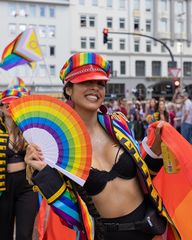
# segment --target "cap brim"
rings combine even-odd
[[[100,80],[107,81],[108,79],[108,78],[104,72],[86,72],[86,73],[78,75],[71,79],[69,79],[69,82],[74,83],[79,83],[92,80]]]
[[[16,96],[8,96],[10,97],[6,97],[3,99],[1,101],[2,104],[9,104],[14,100],[18,99],[18,97]]]

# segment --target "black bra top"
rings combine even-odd
[[[8,164],[13,163],[24,162],[25,151],[21,151],[15,152],[11,149],[8,147],[7,146],[6,153],[7,159],[7,163],[10,163]]]
[[[101,192],[105,187],[108,181],[110,181],[118,177],[125,179],[131,179],[135,177],[136,175],[136,166],[133,159],[127,152],[123,152],[120,156],[118,161],[115,160],[115,163],[110,171],[100,170],[93,168],[91,168],[88,179],[87,180],[84,185],[85,190],[86,190],[89,195],[95,195]],[[116,158],[117,160],[117,155]]]

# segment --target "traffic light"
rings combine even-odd
[[[174,84],[175,88],[178,88],[180,85],[180,80],[178,79],[174,79]]]
[[[108,34],[109,30],[106,28],[104,28],[103,31],[103,42],[104,44],[108,42]]]

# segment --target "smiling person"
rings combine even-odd
[[[153,185],[149,171],[155,174],[163,166],[163,161],[159,156],[161,153],[160,142],[161,144],[160,134],[163,122],[158,123],[156,130],[156,137],[151,147],[147,146],[146,143],[141,146],[143,154],[143,159],[140,153],[140,146],[134,139],[129,131],[127,118],[121,113],[116,112],[111,115],[107,114],[102,104],[105,97],[106,87],[110,71],[110,63],[100,55],[93,53],[77,53],[70,58],[64,65],[60,73],[60,76],[64,83],[64,96],[73,103],[71,105],[84,121],[91,139],[92,147],[92,166],[90,170],[89,176],[83,187],[78,186],[78,185],[47,165],[43,160],[41,149],[35,145],[28,145],[25,161],[36,170],[32,180],[54,210],[62,219],[66,225],[76,231],[76,239],[99,240],[103,239],[106,240],[128,240],[148,240],[152,239],[157,235],[161,235],[165,232],[167,221],[164,217],[160,216],[163,209],[161,200]],[[157,224],[153,223],[154,218]]]
[[[0,224],[1,240],[12,240],[13,238],[14,224],[16,220],[16,240],[32,240],[33,225],[37,210],[37,193],[32,192],[32,186],[27,183],[26,176],[26,165],[24,160],[27,144],[24,139],[21,132],[11,117],[9,110],[9,104],[14,100],[29,94],[29,90],[23,87],[21,88],[13,88],[4,90],[1,94],[0,101],[0,108],[2,115],[0,119],[0,195]]]

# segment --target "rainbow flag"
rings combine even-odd
[[[30,65],[30,63],[40,61],[44,58],[43,57],[38,41],[35,31],[31,28],[30,28],[25,31],[21,33],[5,48],[3,53],[2,56],[2,60],[0,64],[0,68],[3,68],[4,70],[8,70],[16,66],[26,64]]]
[[[177,172],[171,173],[166,172],[163,166],[160,171],[153,180],[153,183],[162,199],[165,207],[170,217],[177,229],[180,235],[182,240],[188,240],[192,239],[191,222],[192,224],[192,145],[187,142],[169,123],[164,123],[161,136],[163,142],[167,147],[167,151],[174,155],[177,163]],[[149,147],[154,140],[155,136],[154,132],[158,122],[155,122],[150,125],[149,129],[148,140]]]
[[[22,87],[26,87],[25,86],[24,80],[19,77],[15,77],[17,78],[11,79],[13,80],[9,83],[8,88]]]

